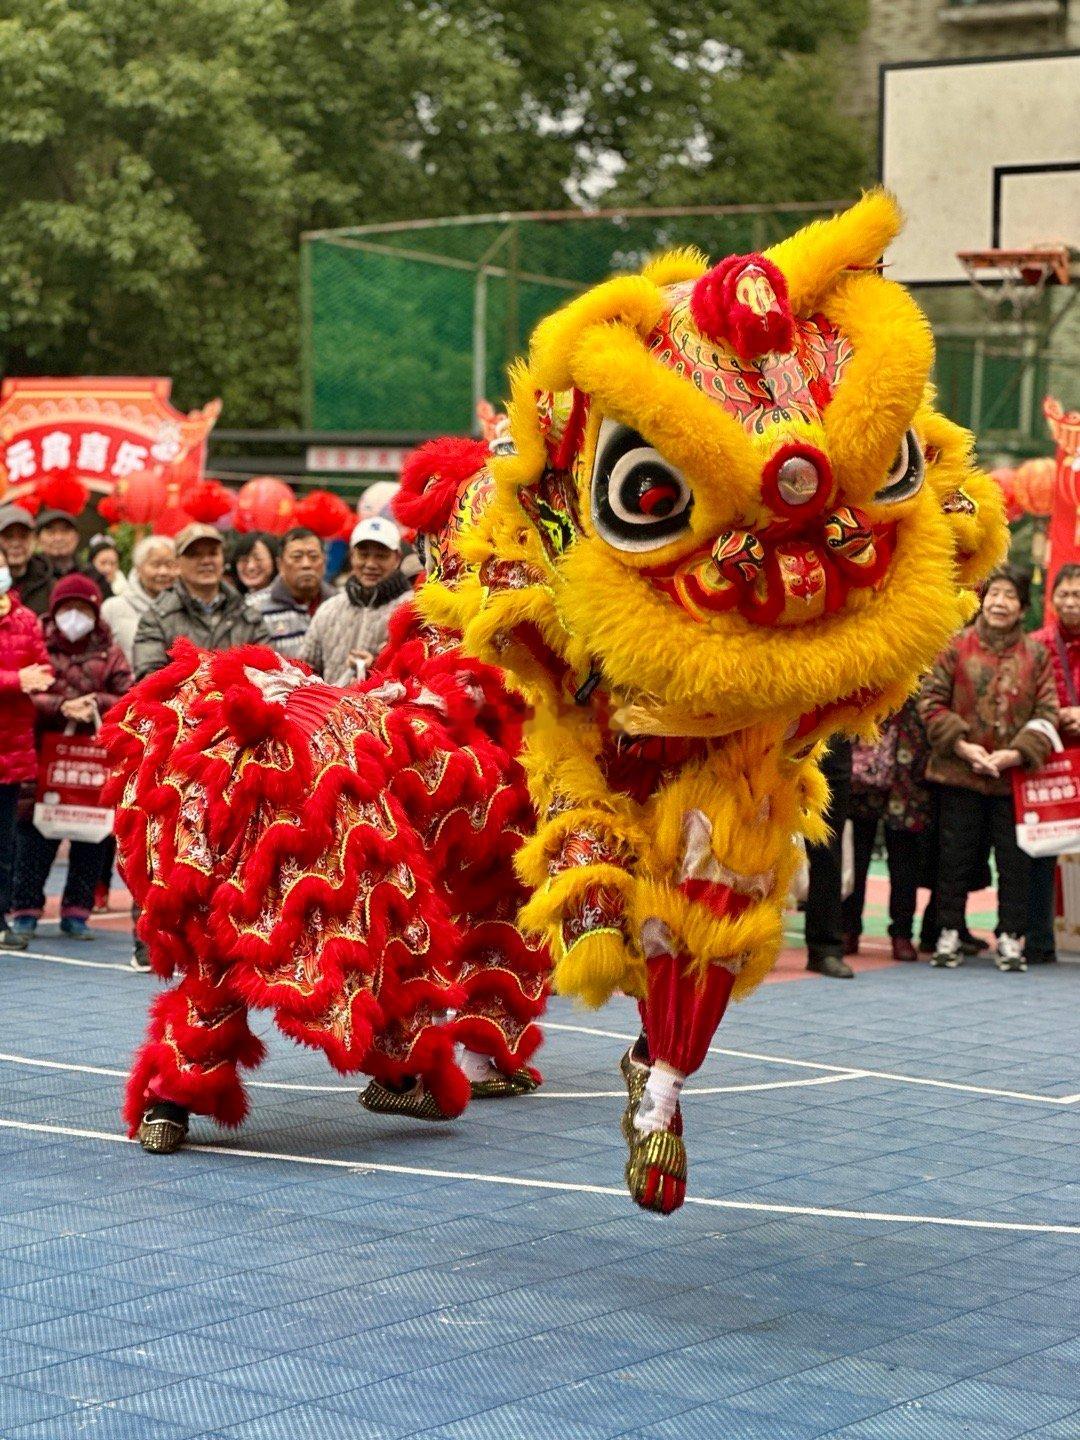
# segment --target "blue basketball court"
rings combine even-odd
[[[1080,1071],[1077,1059],[1080,967],[1066,964],[1001,976],[984,960],[952,973],[880,963],[851,982],[772,983],[730,1014],[684,1103],[691,1165],[689,1203],[669,1220],[636,1211],[622,1189],[618,1059],[636,1025],[629,1002],[592,1015],[555,1001],[542,1062],[547,1083],[536,1096],[479,1104],[445,1128],[381,1121],[356,1105],[357,1087],[268,1029],[270,1059],[252,1082],[253,1115],[236,1135],[195,1120],[191,1147],[172,1157],[149,1156],[121,1137],[120,1086],[157,980],[129,971],[126,922],[111,919],[92,946],[63,941],[46,921],[29,954],[0,956],[0,1435],[6,1440],[383,1440],[416,1435],[431,1440],[788,1440],[1007,1440],[1080,1438]]]

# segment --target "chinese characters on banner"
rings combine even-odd
[[[1043,404],[1044,415],[1056,446],[1056,466],[1053,504],[1048,534],[1049,553],[1046,582],[1046,595],[1049,601],[1055,576],[1062,566],[1068,563],[1080,563],[1080,411],[1065,412],[1059,401],[1047,396]]]
[[[166,378],[110,378],[7,378],[0,386],[0,495],[13,502],[53,475],[71,476],[99,494],[108,494],[120,479],[135,472],[158,469],[181,489],[203,478],[207,438],[221,409],[218,400],[185,416],[170,404],[171,381]]]

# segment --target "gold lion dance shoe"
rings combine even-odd
[[[171,1102],[162,1101],[154,1104],[145,1112],[137,1132],[137,1139],[146,1152],[154,1154],[173,1154],[182,1147],[188,1135],[188,1110]]]
[[[630,1151],[625,1170],[625,1178],[631,1198],[642,1208],[661,1214],[669,1214],[681,1207],[685,1199],[688,1167],[686,1150],[682,1137],[682,1112],[677,1108],[668,1128],[660,1131],[644,1132],[635,1127],[634,1120],[645,1090],[650,1067],[634,1059],[632,1046],[622,1057],[620,1067],[628,1093],[628,1103],[622,1116],[621,1129]]]
[[[471,1098],[476,1099],[511,1098],[528,1094],[536,1091],[541,1083],[540,1073],[530,1066],[524,1066],[509,1074],[497,1070],[482,1080],[471,1080]]]
[[[407,1089],[396,1090],[373,1078],[358,1098],[359,1103],[372,1113],[399,1116],[431,1122],[446,1122],[453,1118],[442,1111],[433,1096],[425,1087],[422,1080],[418,1079]]]

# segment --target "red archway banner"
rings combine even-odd
[[[157,469],[182,492],[202,478],[205,466],[207,439],[221,408],[218,400],[186,415],[170,404],[171,380],[163,377],[49,378],[11,377],[0,383],[0,495],[10,502],[30,493],[41,482],[64,476],[77,480],[99,495],[110,493],[118,480],[137,471]]]
[[[1062,566],[1068,563],[1080,563],[1080,411],[1066,412],[1058,400],[1047,396],[1043,403],[1044,415],[1056,446],[1054,493],[1048,536],[1048,547],[1046,595],[1051,596],[1055,576]]]

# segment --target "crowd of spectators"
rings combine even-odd
[[[360,520],[350,536],[347,569],[334,586],[327,582],[325,545],[311,530],[297,526],[280,537],[255,532],[227,539],[212,524],[192,523],[173,538],[151,534],[137,541],[126,575],[113,537],[95,534],[81,559],[77,520],[62,511],[29,512],[9,504],[0,515],[0,948],[25,949],[36,930],[59,842],[41,835],[32,818],[41,737],[51,729],[92,735],[105,712],[134,682],[163,667],[181,636],[210,651],[256,642],[307,664],[330,684],[345,686],[364,678],[387,639],[391,616],[412,590],[402,537],[392,521],[379,515]],[[871,861],[880,843],[888,869],[888,933],[893,959],[910,962],[927,953],[936,968],[954,968],[986,947],[965,923],[968,896],[989,883],[991,855],[998,880],[995,962],[1003,971],[1054,960],[1055,859],[1031,860],[1017,845],[1010,772],[1039,766],[1058,742],[1080,742],[1080,566],[1069,565],[1055,577],[1052,622],[1032,635],[1023,630],[1030,582],[1010,566],[996,570],[985,587],[979,614],[939,657],[918,693],[885,722],[874,743],[834,740],[823,761],[830,788],[830,842],[810,847],[805,936],[809,969],[840,979],[854,975],[848,958],[859,953]],[[106,902],[114,857],[112,837],[99,843],[72,841],[61,903],[61,930],[72,939],[93,939],[90,916]],[[915,948],[919,889],[929,891]],[[132,964],[145,969],[145,951],[137,942]]]
[[[1050,623],[1032,635],[1022,625],[1030,602],[1030,579],[1011,565],[998,568],[985,585],[979,613],[938,658],[915,697],[885,723],[874,744],[834,744],[826,761],[833,793],[829,818],[835,837],[829,846],[811,847],[806,929],[810,968],[840,979],[854,975],[846,958],[859,952],[868,872],[880,826],[889,875],[889,936],[894,960],[917,960],[914,933],[919,886],[929,889],[918,946],[936,968],[955,968],[987,947],[967,927],[968,896],[989,883],[991,855],[998,883],[994,959],[1001,971],[1025,971],[1029,965],[1055,962],[1054,915],[1055,857],[1033,860],[1018,846],[1011,777],[1016,769],[1037,770],[1056,747],[1080,740],[1080,565],[1067,565],[1055,575]],[[842,899],[840,833],[851,820],[853,884]]]
[[[360,521],[351,535],[348,569],[337,589],[327,583],[324,545],[312,531],[298,526],[279,538],[259,533],[235,537],[229,555],[220,529],[194,522],[172,538],[151,534],[137,541],[125,576],[115,540],[109,535],[94,535],[80,560],[80,532],[75,516],[48,510],[34,517],[17,505],[0,506],[0,949],[27,949],[44,910],[46,885],[61,842],[41,834],[33,819],[42,738],[49,730],[92,736],[105,712],[138,680],[165,666],[174,642],[183,636],[205,649],[218,651],[249,643],[265,644],[287,658],[303,658],[323,678],[342,686],[362,678],[386,642],[390,615],[411,589],[401,570],[403,539],[393,522],[380,516]],[[71,840],[60,908],[60,930],[71,939],[92,940],[91,915],[106,905],[116,846],[110,836],[102,842]],[[147,969],[145,948],[136,941],[131,963]]]

